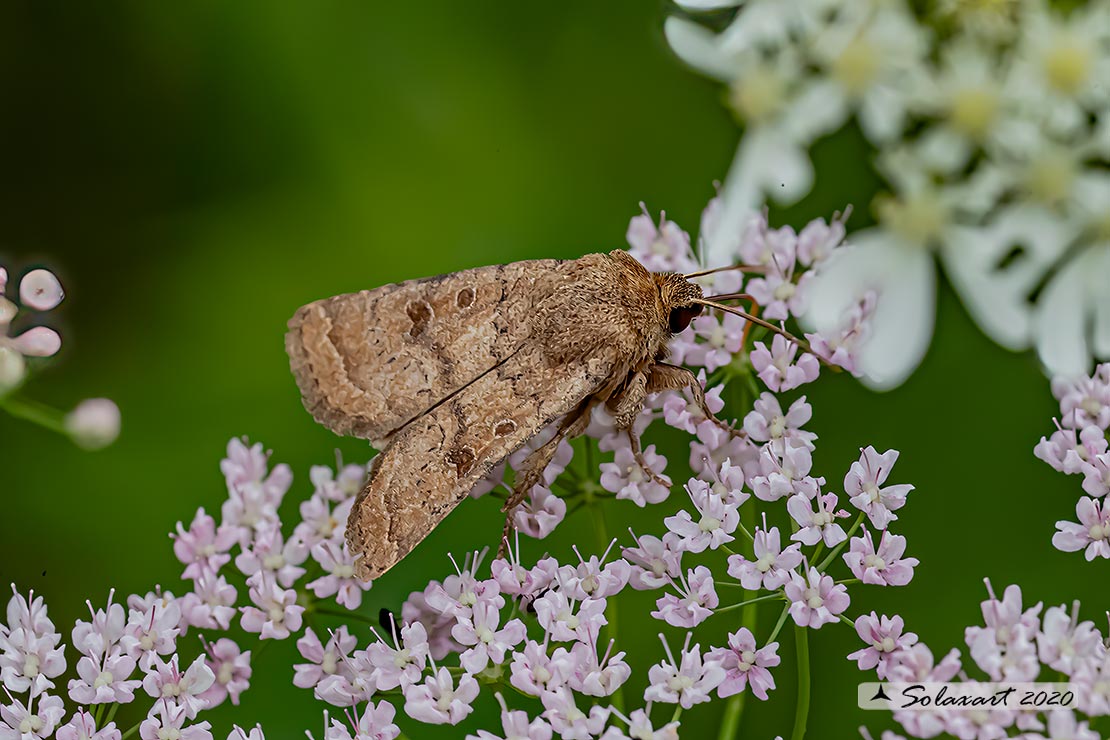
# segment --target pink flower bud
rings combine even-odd
[[[64,297],[62,286],[56,276],[48,270],[42,269],[36,269],[28,273],[20,282],[20,299],[23,305],[32,309],[40,311],[48,311],[60,304]]]
[[[33,327],[12,340],[13,346],[23,354],[27,356],[40,357],[49,357],[57,353],[61,346],[61,339],[57,332],[47,327]]]
[[[121,421],[118,407],[112,400],[101,398],[83,400],[65,419],[65,428],[77,444],[88,449],[99,449],[112,444],[119,435]]]

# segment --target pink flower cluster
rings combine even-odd
[[[1077,522],[1059,521],[1052,542],[1057,549],[1067,552],[1083,551],[1088,562],[1098,557],[1110,558],[1110,508],[1105,497],[1110,490],[1110,453],[1108,439],[1110,432],[1110,364],[1101,364],[1092,376],[1073,380],[1058,378],[1052,382],[1052,391],[1060,405],[1060,415],[1056,420],[1057,431],[1037,444],[1034,451],[1037,457],[1065,474],[1082,476],[1081,489],[1085,494],[1076,505]]]
[[[28,370],[27,358],[45,358],[55,356],[61,348],[61,338],[57,331],[37,323],[41,315],[56,308],[65,297],[59,280],[51,271],[39,268],[28,271],[19,282],[17,302],[5,296],[8,285],[8,271],[0,266],[0,400],[13,394],[26,378]],[[119,434],[120,416],[118,407],[108,399],[96,398],[82,401],[67,416],[37,404],[31,407],[16,400],[0,405],[11,413],[53,429],[61,428],[77,444],[88,449],[97,449],[111,444]],[[13,323],[20,327],[12,337]]]
[[[1075,707],[1033,707],[1020,712],[1003,708],[945,707],[914,711],[894,711],[893,718],[912,737],[931,738],[943,733],[964,740],[1019,737],[1025,740],[1064,738],[1071,740],[1098,740],[1099,734],[1091,728],[1089,719],[1110,714],[1110,639],[1090,621],[1079,619],[1079,602],[1044,609],[1042,602],[1025,608],[1020,587],[1011,584],[999,599],[987,580],[988,599],[982,603],[983,626],[968,626],[964,633],[970,661],[991,682],[1067,681],[1075,690]],[[874,669],[879,679],[900,682],[923,682],[976,681],[966,675],[959,649],[952,649],[937,661],[932,651],[912,633],[905,632],[901,618],[880,617],[873,613],[857,618],[855,628],[865,647],[849,655],[864,670]]]

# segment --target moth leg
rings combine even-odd
[[[696,375],[689,368],[663,363],[655,363],[649,370],[649,376],[647,386],[647,393],[655,393],[667,390],[679,390],[688,389],[693,397],[694,402],[705,417],[734,436],[742,436],[743,432],[738,431],[728,424],[717,418],[707,405],[704,390]]]
[[[672,484],[670,480],[654,472],[649,466],[643,456],[641,442],[634,430],[634,424],[643,408],[644,401],[649,392],[649,372],[637,372],[621,390],[607,401],[607,408],[613,416],[615,425],[619,429],[624,430],[629,439],[634,458],[643,471],[656,483],[669,488]]]
[[[592,403],[588,400],[565,417],[553,437],[525,458],[517,475],[512,491],[502,507],[502,511],[506,516],[497,557],[503,556],[508,537],[512,530],[513,516],[517,507],[522,503],[534,486],[542,480],[543,473],[555,455],[561,442],[581,435],[589,425]]]

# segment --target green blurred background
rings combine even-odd
[[[0,6],[2,197],[0,201],[0,262],[14,271],[42,262],[60,273],[69,296],[54,321],[66,337],[62,357],[30,383],[27,394],[66,408],[87,396],[111,396],[123,410],[123,436],[111,449],[90,455],[47,432],[0,415],[0,580],[43,593],[61,626],[86,613],[84,598],[102,603],[109,588],[143,593],[156,583],[182,593],[167,533],[200,505],[217,512],[226,492],[217,466],[229,436],[263,441],[297,476],[286,511],[309,494],[308,465],[369,456],[364,443],[334,438],[303,411],[282,350],[284,323],[298,305],[324,296],[466,267],[538,257],[569,257],[619,246],[641,199],[695,232],[700,211],[727,167],[739,135],[715,85],[680,67],[662,40],[663,4],[628,0],[599,3],[273,3],[257,1],[187,4],[8,2]],[[894,478],[918,485],[898,525],[922,565],[907,589],[857,589],[852,611],[898,612],[939,653],[962,644],[962,627],[978,620],[985,576],[997,587],[1020,581],[1028,599],[1059,603],[1081,598],[1091,619],[1106,608],[1105,567],[1051,549],[1053,521],[1073,514],[1079,486],[1033,458],[1032,446],[1051,426],[1054,403],[1035,360],[1006,353],[978,334],[946,285],[940,294],[937,338],[920,370],[897,391],[878,396],[839,375],[812,387],[819,467],[834,491],[862,445],[903,450]],[[270,738],[298,738],[305,727],[319,731],[321,705],[291,685],[292,642],[273,646],[255,660],[255,682],[238,709],[225,705],[211,715],[219,739],[233,723],[263,722]],[[858,725],[889,726],[881,715],[855,709],[854,633],[832,624],[810,638],[815,674],[810,738],[856,738]],[[411,558],[372,588],[363,610],[398,606],[409,590],[450,570],[444,555],[491,543],[501,525],[492,500],[466,505]],[[797,225],[852,203],[854,229],[866,224],[875,182],[861,138],[848,131],[818,145],[819,183],[807,201],[772,218]],[[749,700],[742,735],[756,739],[788,734],[794,709],[793,654],[787,629],[778,690],[766,704]],[[630,696],[642,690],[648,665],[662,656],[645,598],[622,597],[621,643],[634,654]],[[606,504],[610,529],[662,532],[662,513],[681,505],[677,497],[645,514],[626,501]],[[683,735],[696,738],[716,725],[723,702],[685,714]],[[563,554],[588,522],[571,520],[543,546]],[[737,627],[734,611],[698,632],[704,644]],[[409,737],[462,737],[459,729],[432,729],[402,720]],[[671,436],[671,471],[683,469],[686,457]],[[760,612],[764,636],[777,612]],[[488,696],[480,715],[496,716]]]

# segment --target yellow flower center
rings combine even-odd
[[[996,92],[984,87],[966,87],[956,91],[950,101],[949,116],[952,126],[961,133],[974,139],[982,139],[995,119],[999,106],[999,100]]]
[[[733,109],[743,120],[756,122],[766,120],[778,111],[786,93],[786,82],[780,74],[772,68],[765,65],[758,65],[741,79],[737,79],[732,85],[729,92],[729,101]]]
[[[934,190],[924,189],[900,199],[893,196],[880,197],[876,203],[876,210],[880,220],[892,231],[898,234],[906,241],[913,244],[926,245],[940,236],[949,220],[948,210]]]
[[[1042,60],[1045,76],[1050,85],[1062,93],[1072,95],[1079,93],[1092,74],[1094,57],[1094,51],[1085,40],[1070,32],[1061,32],[1056,34],[1050,46],[1045,50]]]
[[[856,37],[844,50],[832,65],[832,73],[834,77],[845,89],[850,95],[860,95],[868,89],[876,78],[880,65],[880,61],[878,51],[872,43],[863,37]]]

